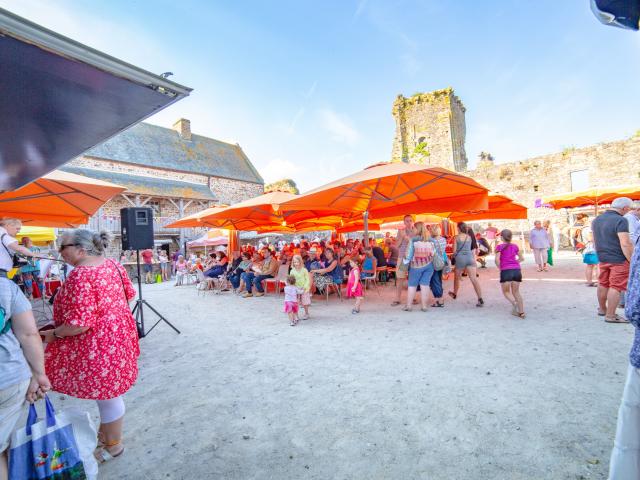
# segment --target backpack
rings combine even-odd
[[[11,319],[6,317],[6,313],[3,307],[0,307],[0,335],[5,334],[11,329]]]

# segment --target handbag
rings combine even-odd
[[[26,424],[12,433],[9,454],[9,478],[16,480],[83,479],[97,479],[98,466],[93,454],[97,444],[97,433],[88,413],[77,409],[72,409],[56,412],[48,397],[45,395],[46,415],[45,419],[38,421],[35,405],[31,404]]]
[[[432,261],[435,271],[440,271],[444,269],[445,265],[445,263],[442,252],[440,248],[439,242],[432,240],[432,242],[434,245],[436,251],[436,255],[433,257],[433,261]]]

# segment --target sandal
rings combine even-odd
[[[453,292],[449,291],[448,294],[449,296],[455,300],[457,298],[457,294],[456,294]]]
[[[444,303],[435,302],[435,303],[430,306],[433,307],[440,307],[440,308],[444,307]]]
[[[401,309],[404,311],[405,311],[409,312],[413,310],[412,309],[410,306],[405,306]]]
[[[422,307],[421,310],[423,312],[428,312],[428,308]]]
[[[602,317],[606,316],[606,313],[599,310],[598,309],[597,314],[598,316],[602,316]]]
[[[351,313],[354,314],[358,314],[359,312],[359,310],[355,308],[353,308]]]
[[[622,324],[629,323],[628,320],[616,314],[614,317],[605,317],[605,322],[610,323],[618,323]]]
[[[478,303],[477,301],[476,307],[482,307],[484,306],[484,302],[482,298],[478,298]]]
[[[393,306],[397,306],[401,304],[401,302],[399,301],[393,301],[391,304],[392,308]]]
[[[514,311],[516,312],[512,312],[512,315],[523,319],[526,318],[525,312],[520,312]]]
[[[100,446],[94,451],[94,456],[100,465],[116,458],[122,455],[125,450],[124,445],[118,453],[113,454],[107,449],[110,447],[121,445],[121,441],[115,441],[117,442],[104,443]]]

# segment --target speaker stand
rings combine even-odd
[[[140,262],[140,250],[136,250],[137,275],[138,291],[138,297],[132,311],[135,317],[138,334],[139,338],[143,338],[146,336],[162,321],[171,327],[176,333],[180,334],[181,332],[151,305],[147,301],[142,298],[142,288]],[[145,331],[144,316],[144,308],[145,306],[158,316],[159,318],[152,327]]]

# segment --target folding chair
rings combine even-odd
[[[376,276],[369,275],[367,276],[362,276],[361,279],[364,283],[363,293],[365,293],[371,282],[375,285],[378,295],[381,295],[378,283]]]
[[[198,269],[195,273],[196,281],[197,281],[196,288],[198,295],[201,291],[204,295],[207,291],[214,290],[215,286],[215,279],[207,277],[203,274],[203,272]]]
[[[276,277],[263,280],[264,285],[265,289],[265,295],[268,291],[267,285],[271,283],[275,284],[274,290],[277,296],[281,292],[282,285],[286,285],[286,278],[289,273],[289,263],[285,264],[280,264]]]

